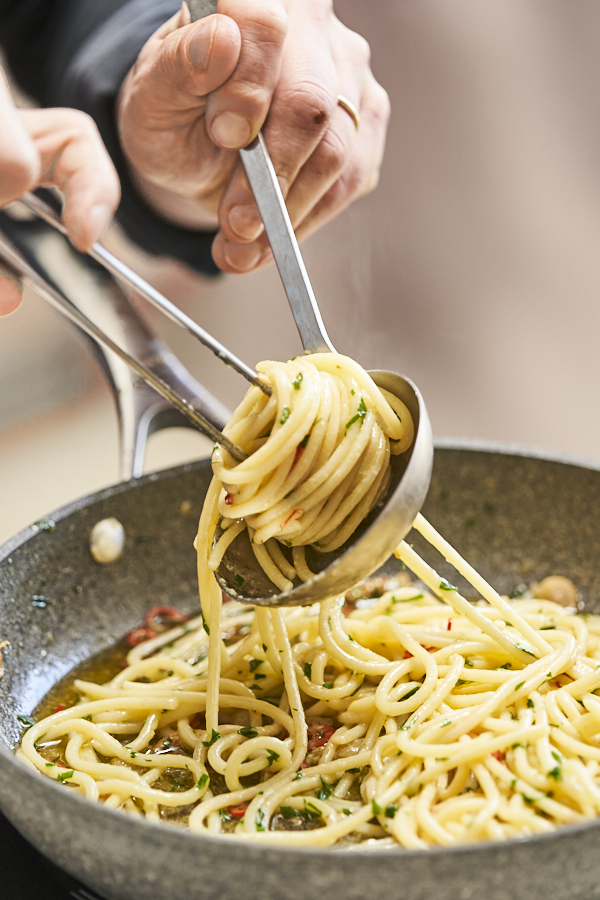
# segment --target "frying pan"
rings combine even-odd
[[[89,802],[68,788],[29,770],[12,755],[20,734],[16,714],[29,714],[51,685],[76,664],[104,648],[138,623],[150,605],[168,603],[190,611],[198,607],[194,555],[191,545],[210,472],[209,462],[204,461],[112,487],[53,513],[54,531],[32,526],[0,548],[0,637],[12,643],[4,653],[5,673],[0,685],[0,808],[17,829],[46,856],[109,900],[213,900],[305,900],[326,897],[330,900],[542,900],[587,900],[600,894],[600,820],[523,840],[420,851],[319,850],[261,847],[223,839],[193,835],[175,827],[151,824]],[[589,611],[600,611],[600,581],[596,572],[600,548],[600,471],[588,466],[502,448],[445,444],[436,450],[433,478],[423,513],[502,592],[554,572],[573,578]],[[95,521],[114,515],[124,524],[127,538],[124,557],[111,566],[99,567],[89,555],[88,537]],[[408,539],[453,582],[456,577],[415,534]],[[43,593],[49,600],[45,608],[32,605],[32,595]],[[182,515],[182,501],[191,501],[191,513]]]

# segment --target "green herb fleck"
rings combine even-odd
[[[342,812],[347,816],[353,815],[351,810],[347,808],[343,808]]]
[[[257,831],[264,832],[265,830],[263,823],[265,814],[263,810],[259,808],[256,814],[255,821]]]
[[[419,689],[419,687],[422,685],[418,685],[414,687],[404,695],[402,696],[401,700],[405,700],[413,696]]]
[[[245,582],[245,578],[240,575],[237,572],[234,577],[234,583],[236,587],[241,587],[243,586]]]
[[[562,780],[562,771],[559,765],[550,770],[547,774],[549,778],[553,778],[554,780],[558,781]]]
[[[354,774],[358,773],[362,770],[361,769],[360,767],[354,767],[346,770],[348,772]]]
[[[375,799],[374,798],[371,802],[371,806],[373,814],[374,815],[376,816],[381,814],[382,813],[382,809],[381,808]]]
[[[202,742],[203,746],[208,747],[212,746],[217,740],[221,738],[221,734],[213,728],[212,730],[212,734],[209,740]]]
[[[253,672],[261,666],[264,661],[262,660],[254,658],[250,660],[249,667],[251,673]]]
[[[210,629],[205,619],[203,619],[203,628],[206,633],[206,634],[210,636]]]
[[[135,759],[137,755],[137,753],[135,750],[131,750],[130,753],[130,757],[133,759]]]
[[[34,720],[30,716],[24,715],[17,715],[17,719],[21,722],[24,727],[23,732],[27,731],[31,727],[35,724]]]
[[[517,691],[523,686],[525,682],[524,681],[517,684],[514,690]]]
[[[388,818],[394,818],[396,813],[399,808],[399,804],[392,803],[387,806],[385,810],[385,816]]]
[[[282,414],[279,421],[281,425],[285,424],[290,415],[290,409],[287,405],[283,409]]]
[[[56,765],[56,763],[54,762],[48,762],[44,765],[46,765],[46,767],[52,767]]]
[[[303,665],[303,672],[305,676],[308,680],[311,680],[312,674],[312,664],[308,662],[304,662]]]
[[[329,783],[325,781],[323,777],[320,775],[321,787],[316,793],[316,797],[322,801],[326,801],[333,793],[333,789]]]
[[[238,730],[238,734],[248,738],[254,738],[258,736],[258,732],[256,728],[251,726],[247,726]]]
[[[74,776],[74,772],[73,770],[69,770],[69,771],[58,774],[57,779],[61,783],[68,779],[69,779]]]
[[[334,687],[334,683],[323,683],[323,687],[327,689],[333,689]]]
[[[554,759],[559,763],[562,763],[562,759],[560,755],[555,751],[551,751],[551,754]]]
[[[533,698],[528,698],[527,701],[527,707],[530,708],[534,708],[534,703],[532,699]]]
[[[292,382],[293,385],[295,390],[299,390],[301,386],[301,384],[303,380],[303,376],[302,372],[299,372],[295,379]]]
[[[524,595],[528,588],[528,587],[525,583],[521,583],[515,587],[509,595],[510,599],[516,599]]]
[[[446,579],[442,578],[440,582],[439,589],[446,591],[456,591],[459,590]]]
[[[363,398],[361,398],[358,406],[358,410],[356,414],[346,423],[345,430],[345,435],[351,427],[358,421],[361,420],[361,425],[367,413],[367,409]]]
[[[279,754],[276,752],[268,748],[267,752],[268,760],[269,760],[268,764],[269,766],[279,759]]]

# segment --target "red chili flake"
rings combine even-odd
[[[131,647],[134,647],[155,637],[157,633],[154,628],[148,627],[140,626],[133,629],[127,634],[126,639],[127,644]]]
[[[56,765],[61,768],[65,769],[69,767],[59,758],[58,757],[55,761]]]
[[[66,705],[61,703],[54,708],[53,712],[56,713],[60,712],[66,709]]]
[[[310,763],[305,759],[302,763],[300,767],[300,769],[306,769],[312,767],[312,764]]]
[[[286,520],[284,521],[280,527],[282,530],[293,518],[302,516],[305,510],[298,508],[293,510]]]
[[[234,498],[232,494],[228,492],[227,492],[224,499],[227,506],[232,505],[234,502]]]
[[[293,462],[290,471],[293,469],[299,460],[301,456],[304,451],[304,448],[300,445],[298,445],[296,449]]]
[[[453,620],[449,619],[447,625],[447,630],[450,631],[452,627],[452,621]]]
[[[229,806],[228,809],[229,814],[234,818],[239,819],[243,818],[248,807],[250,803],[246,802],[237,805]]]
[[[561,688],[561,684],[558,680],[557,682],[556,680],[555,685],[557,688]]]
[[[308,753],[317,748],[325,745],[330,739],[336,729],[333,725],[314,722],[307,725],[308,742],[307,749]]]
[[[503,752],[500,750],[496,750],[498,751],[495,751],[491,754],[494,758],[500,762],[502,762],[504,757],[503,756]]]
[[[153,606],[146,614],[144,618],[144,622],[147,627],[154,628],[157,618],[163,624],[171,625],[184,624],[189,618],[185,613],[178,609],[170,606]]]
[[[413,655],[407,650],[405,650],[404,655],[404,659],[407,659],[412,658]]]
[[[205,721],[205,712],[199,712],[190,717],[189,723],[192,728],[196,730],[204,730],[206,726]]]

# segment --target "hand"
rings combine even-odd
[[[236,151],[250,142],[264,125],[264,134],[299,240],[309,235],[355,199],[375,187],[382,159],[389,108],[387,94],[370,73],[368,43],[337,21],[329,0],[219,0],[218,14],[192,24],[186,6],[150,38],[124,81],[116,107],[121,141],[139,190],[164,216],[189,227],[220,227],[212,249],[216,265],[228,272],[249,272],[272,259],[253,197]],[[338,93],[349,99],[361,113],[358,131],[350,115],[337,104]]]
[[[26,192],[40,186],[56,185],[64,195],[63,221],[74,244],[79,250],[86,251],[103,233],[119,202],[120,192],[118,178],[93,121],[84,113],[70,109],[18,110],[14,107],[4,76],[0,68],[0,207],[19,198]],[[20,302],[22,289],[18,278],[0,264],[0,316],[13,311]]]

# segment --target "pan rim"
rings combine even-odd
[[[274,852],[285,857],[334,857],[339,854],[341,859],[358,857],[367,859],[380,858],[416,859],[429,856],[454,858],[477,852],[508,850],[513,847],[535,846],[559,839],[564,835],[574,836],[600,829],[600,818],[561,827],[552,832],[501,841],[476,842],[453,847],[434,846],[423,849],[410,850],[400,847],[381,849],[340,849],[335,846],[326,848],[306,847],[285,847],[267,843],[263,846],[226,837],[207,834],[197,834],[171,827],[166,823],[157,823],[125,817],[117,810],[108,809],[103,805],[89,802],[86,797],[73,793],[67,798],[61,793],[67,803],[81,804],[91,815],[108,816],[107,822],[129,822],[129,827],[143,830],[139,833],[157,836],[169,834],[193,848],[198,840],[221,849],[229,844],[234,848],[255,856]],[[468,438],[441,437],[434,440],[434,449],[478,452],[541,460],[600,472],[600,462],[571,455],[551,452],[535,446]],[[177,474],[196,470],[210,464],[209,458],[153,473],[125,482],[117,483],[70,502],[44,517],[57,522],[95,502],[114,496],[147,483],[165,479]],[[27,526],[0,547],[0,562],[38,533],[36,524]],[[0,762],[9,767],[14,767],[26,776],[42,775],[34,773],[5,746],[0,744]],[[59,791],[64,789],[49,778],[38,782],[42,790]]]

